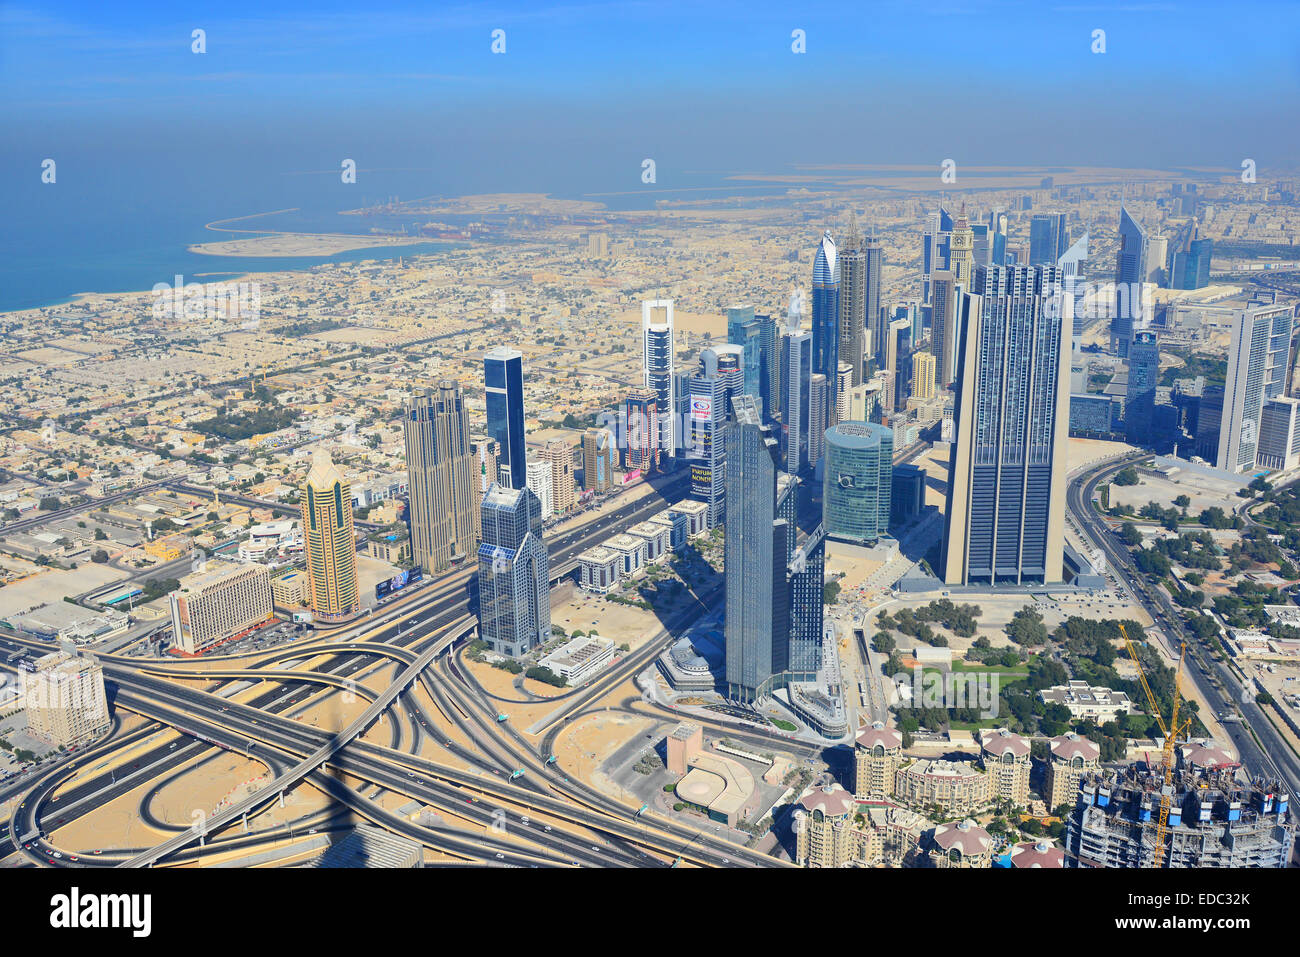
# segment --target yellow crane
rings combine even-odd
[[[1166,724],[1132,642],[1122,622],[1119,626],[1129,654],[1136,667],[1139,679],[1146,696],[1150,713],[1155,717],[1163,735],[1162,762],[1163,780],[1152,867],[1159,868],[1163,860],[1169,815],[1173,793],[1172,780],[1175,763],[1175,749],[1178,737],[1185,737],[1190,728],[1192,719],[1188,718],[1180,725],[1178,720],[1181,700],[1181,676],[1185,655],[1185,643],[1180,643],[1180,655],[1178,668],[1175,674],[1173,699],[1170,719]]]

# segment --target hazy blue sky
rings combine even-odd
[[[151,155],[158,163],[196,155],[299,169],[337,169],[339,156],[355,157],[362,168],[449,163],[501,169],[505,189],[522,169],[579,167],[595,176],[657,158],[661,187],[673,170],[778,167],[794,162],[1033,163],[1239,167],[1241,157],[1253,156],[1261,169],[1293,162],[1300,140],[1295,104],[1300,85],[1300,10],[1294,2],[1195,3],[895,2],[766,4],[758,2],[495,3],[491,4],[184,2],[0,2],[0,121],[6,130],[2,162],[29,166],[34,155]],[[790,33],[798,27],[807,33],[807,54],[792,54]],[[207,54],[191,53],[191,30],[206,29]],[[506,30],[506,55],[491,54],[491,30]],[[1106,54],[1090,52],[1092,30],[1106,30]]]

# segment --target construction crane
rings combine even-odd
[[[1185,656],[1186,644],[1181,642],[1178,668],[1175,674],[1173,699],[1170,719],[1167,724],[1161,713],[1133,644],[1122,622],[1119,626],[1129,654],[1135,665],[1140,682],[1146,696],[1150,713],[1154,716],[1164,737],[1161,760],[1163,779],[1152,867],[1159,868],[1162,864],[1173,792],[1172,781],[1175,763],[1175,748],[1179,736],[1185,738],[1190,729],[1192,718],[1188,717],[1180,726],[1178,718],[1181,700],[1181,674]]]

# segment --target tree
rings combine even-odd
[[[103,549],[97,549],[92,554],[91,561],[95,563],[102,564],[107,563],[109,559],[108,553]]]
[[[1189,496],[1185,494],[1177,496],[1174,500],[1174,505],[1180,508],[1186,508],[1191,504],[1191,500]]]
[[[889,655],[895,650],[896,646],[895,641],[890,633],[885,631],[879,631],[873,638],[873,645],[876,651],[885,655]]]
[[[52,511],[60,509],[60,499],[56,496],[43,496],[39,502],[39,510]]]
[[[1141,532],[1137,528],[1132,522],[1124,522],[1122,525],[1118,534],[1121,540],[1126,546],[1133,547],[1141,544],[1142,540]]]
[[[1133,466],[1129,466],[1117,473],[1114,479],[1114,484],[1121,486],[1133,486],[1139,484],[1140,479],[1136,470]]]
[[[93,538],[96,541],[102,541],[108,538],[107,534],[102,529],[97,527],[94,531]]]
[[[1006,632],[1011,640],[1024,647],[1031,647],[1046,644],[1049,634],[1041,613],[1031,606],[1024,606],[1021,610],[1017,611],[1006,627]]]
[[[823,599],[825,605],[833,605],[837,603],[840,590],[840,586],[838,582],[829,582],[824,585]]]

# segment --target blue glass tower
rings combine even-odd
[[[497,441],[499,452],[498,465],[505,468],[511,488],[520,489],[526,488],[526,456],[522,375],[522,354],[516,350],[498,346],[484,355],[487,424],[488,434]]]
[[[838,356],[839,334],[838,322],[839,302],[839,272],[836,247],[830,233],[826,231],[820,241],[815,256],[813,273],[812,306],[813,371],[825,375],[828,381],[835,382],[838,374]]]

